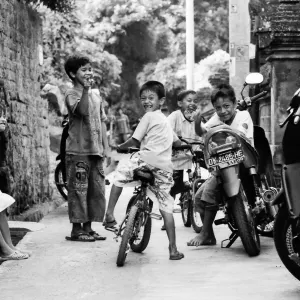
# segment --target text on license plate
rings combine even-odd
[[[241,162],[244,158],[243,152],[240,148],[240,150],[229,152],[231,153],[221,154],[217,156],[213,157],[212,157],[208,159],[208,166],[211,167],[219,165],[223,167],[224,167],[237,164]]]

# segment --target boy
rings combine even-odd
[[[183,90],[178,94],[177,99],[177,104],[180,109],[173,112],[168,116],[168,119],[172,128],[176,135],[181,137],[190,142],[200,141],[201,139],[195,132],[195,127],[194,123],[193,114],[197,108],[197,101],[196,92],[192,90]],[[184,177],[184,170],[192,169],[192,157],[189,151],[176,151],[172,158],[174,169],[173,176],[174,184],[170,191],[170,195],[175,199],[176,194],[183,192],[184,188],[183,175]],[[165,230],[164,224],[161,229]]]
[[[65,97],[65,101],[69,117],[69,124],[68,137],[66,143],[66,167],[68,191],[68,204],[69,218],[72,225],[71,237],[66,237],[67,240],[86,242],[93,242],[96,240],[106,240],[92,229],[92,222],[102,222],[105,211],[105,190],[103,166],[103,162],[108,146],[105,121],[106,117],[103,109],[101,97],[91,90],[93,72],[89,59],[81,56],[72,56],[65,62],[65,70],[67,74],[73,82],[73,88],[66,91]]]
[[[237,103],[234,90],[229,84],[222,84],[217,87],[217,89],[212,93],[211,100],[216,112],[208,122],[204,124],[201,124],[201,115],[197,114],[195,117],[195,127],[196,133],[200,136],[206,133],[211,127],[225,123],[233,129],[238,130],[245,139],[253,146],[253,123],[250,115],[248,111],[240,111],[236,110]],[[188,246],[215,245],[216,241],[212,225],[218,210],[218,198],[219,194],[217,180],[214,172],[211,177],[206,180],[198,190],[195,197],[195,210],[199,212],[202,220],[203,226],[201,231],[195,238],[188,242]]]
[[[173,212],[174,199],[170,196],[169,191],[173,184],[172,173],[172,164],[171,160],[172,146],[174,139],[172,129],[166,118],[160,109],[165,100],[165,91],[164,87],[160,82],[154,81],[148,81],[141,87],[140,94],[141,101],[146,113],[141,120],[136,129],[132,137],[124,143],[118,146],[120,150],[130,147],[140,147],[140,151],[133,155],[126,164],[120,164],[117,169],[114,180],[114,184],[111,191],[105,219],[105,228],[113,228],[116,224],[114,216],[114,209],[124,186],[133,181],[132,175],[134,169],[146,166],[153,174],[155,178],[155,182],[153,186],[149,186],[149,190],[154,194],[159,203],[160,211],[166,225],[166,229],[169,240],[169,251],[171,260],[177,260],[181,259],[185,256],[177,250]]]

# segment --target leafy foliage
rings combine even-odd
[[[62,13],[69,13],[74,8],[75,4],[75,0],[25,0],[26,3],[31,5],[34,7],[36,7],[42,4],[43,5],[53,11],[59,12]]]
[[[178,76],[178,71],[184,67],[185,59],[185,0],[179,0],[100,0],[77,1],[77,8],[67,15],[50,13],[44,10],[44,55],[45,59],[44,70],[44,84],[48,82],[54,83],[62,83],[68,79],[64,74],[63,65],[65,58],[72,53],[80,52],[92,58],[96,73],[103,76],[103,92],[106,98],[111,104],[125,106],[130,114],[139,114],[138,95],[138,86],[147,80],[155,79],[163,82],[172,98],[177,90],[185,87],[185,81],[183,76]],[[228,44],[228,29],[227,0],[210,0],[208,1],[195,1],[195,58],[197,62],[219,49],[227,50]]]

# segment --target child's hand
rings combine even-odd
[[[84,89],[88,89],[92,87],[91,86],[93,85],[94,80],[91,78],[85,78],[83,81],[83,82]]]
[[[200,110],[198,110],[194,113],[193,117],[195,122],[201,123],[202,119],[201,117],[201,113]]]

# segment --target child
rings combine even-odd
[[[66,237],[67,240],[86,242],[93,242],[96,240],[106,240],[92,229],[92,222],[102,222],[105,211],[105,188],[103,166],[103,162],[108,146],[105,121],[106,117],[103,108],[102,100],[99,94],[91,90],[93,72],[89,59],[81,56],[72,56],[65,62],[65,70],[67,74],[73,82],[73,88],[66,91],[65,101],[69,117],[69,124],[68,137],[66,143],[66,164],[68,192],[68,205],[69,217],[72,227],[71,237]]]
[[[195,129],[198,135],[200,136],[206,133],[211,127],[225,123],[233,129],[238,130],[245,139],[253,146],[253,123],[250,115],[248,111],[240,111],[236,110],[237,103],[236,101],[234,89],[229,85],[221,83],[213,93],[211,97],[211,100],[216,112],[212,117],[205,125],[201,124],[201,115],[197,114],[195,118]],[[195,238],[188,242],[188,246],[215,245],[216,241],[212,225],[218,210],[218,186],[215,174],[214,174],[204,182],[197,192],[195,198],[195,210],[199,212],[202,220],[203,226],[201,231]]]
[[[130,147],[140,147],[140,151],[133,155],[129,161],[125,164],[120,164],[117,169],[114,180],[114,184],[111,191],[104,224],[106,228],[113,228],[116,224],[114,216],[114,209],[124,186],[128,183],[132,183],[133,179],[132,177],[134,169],[147,166],[152,172],[155,178],[155,182],[153,186],[149,186],[150,191],[153,192],[159,203],[160,211],[166,225],[166,229],[169,240],[169,251],[171,260],[180,260],[185,256],[177,250],[173,212],[174,199],[170,196],[169,191],[173,184],[172,173],[172,164],[171,160],[172,148],[174,137],[171,127],[167,119],[160,110],[165,100],[165,91],[164,87],[160,82],[154,81],[148,81],[141,87],[140,94],[141,101],[146,113],[141,120],[136,129],[132,137],[124,143],[118,146],[120,150]]]
[[[196,92],[192,90],[183,90],[178,94],[177,99],[177,104],[180,109],[173,112],[167,117],[169,121],[173,130],[177,136],[180,136],[189,142],[201,141],[201,139],[195,132],[195,127],[194,123],[193,114],[197,108],[197,101]],[[176,194],[183,192],[184,186],[183,178],[184,174],[184,170],[192,169],[192,157],[189,151],[178,151],[172,156],[172,160],[174,168],[173,176],[174,184],[170,191],[170,195],[175,199]],[[165,230],[164,224],[161,229]]]

